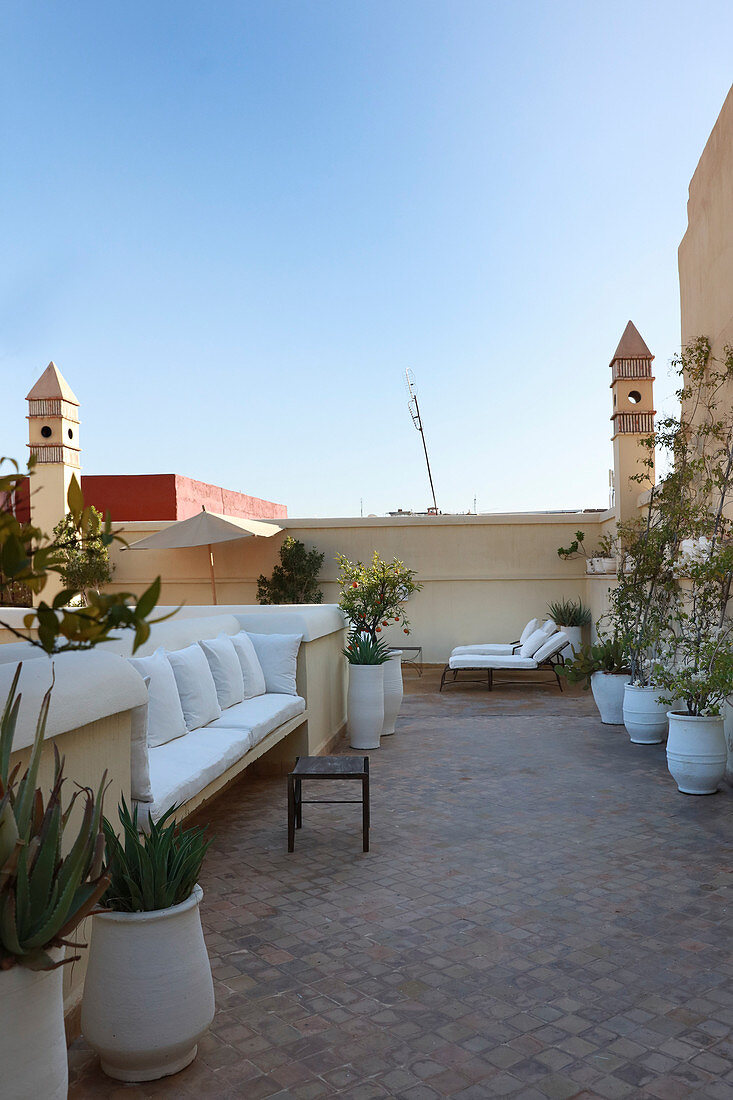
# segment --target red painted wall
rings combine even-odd
[[[109,511],[113,521],[148,521],[185,519],[199,512],[203,504],[207,510],[236,517],[261,519],[284,518],[288,515],[286,506],[222,488],[174,474],[149,474],[145,475],[82,475],[82,488],[86,504],[93,504],[103,514]]]

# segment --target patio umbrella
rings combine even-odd
[[[202,511],[190,518],[176,522],[165,528],[130,545],[129,549],[137,550],[187,548],[205,546],[208,552],[213,605],[217,604],[213,551],[213,544],[231,541],[253,536],[270,537],[281,531],[281,527],[274,523],[226,516],[207,511],[202,506]]]

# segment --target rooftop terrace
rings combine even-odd
[[[203,921],[217,986],[217,1016],[194,1064],[167,1081],[123,1088],[103,1075],[82,1040],[71,1049],[71,1098],[127,1096],[316,1098],[337,1095],[355,1100],[392,1096],[421,1100],[442,1096],[547,1098],[733,1096],[733,1056],[729,894],[733,872],[720,870],[730,846],[733,799],[729,791],[705,799],[679,795],[665,767],[664,746],[632,747],[623,727],[602,727],[590,696],[524,686],[486,692],[470,685],[438,697],[433,670],[420,681],[406,673],[406,696],[396,735],[372,755],[372,852],[361,854],[359,807],[306,808],[294,855],[286,854],[285,782],[246,776],[207,812],[216,839],[203,873]]]

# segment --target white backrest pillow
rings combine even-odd
[[[143,679],[149,678],[148,693],[147,738],[148,747],[156,747],[188,733],[174,675],[162,648],[145,657],[128,658],[129,663]]]
[[[519,642],[523,645],[527,640],[536,630],[540,628],[540,622],[537,618],[533,618],[527,623],[520,636]]]
[[[147,702],[131,710],[131,798],[138,802],[149,803],[154,802],[150,777],[147,736],[148,714],[148,704]],[[150,685],[150,676],[145,676],[144,681],[148,690]]]
[[[230,635],[222,633],[214,639],[198,640],[208,662],[214,681],[219,704],[222,710],[242,701],[244,697],[244,682],[242,670],[237,652],[232,644]]]
[[[548,618],[542,626],[541,628],[545,633],[548,637],[554,634],[558,631],[558,626],[553,620]]]
[[[533,655],[535,660],[539,663],[558,653],[567,645],[569,640],[567,635],[561,632],[557,632],[550,637]]]
[[[267,692],[284,694],[297,695],[296,676],[298,651],[302,640],[303,634],[257,634],[249,632],[249,636],[252,642],[264,675]]]
[[[533,657],[540,648],[547,640],[547,636],[542,629],[536,629],[529,637],[520,648],[519,653],[520,657]]]
[[[218,701],[216,686],[206,657],[199,643],[195,643],[183,649],[167,652],[166,656],[172,668],[187,728],[191,732],[221,717],[221,708]]]
[[[265,677],[252,641],[246,631],[242,631],[230,637],[238,657],[243,676],[244,690],[243,697],[245,700],[266,694]]]

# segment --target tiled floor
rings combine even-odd
[[[202,877],[204,926],[216,980],[218,1014],[193,1066],[175,1077],[149,1086],[122,1087],[104,1077],[81,1040],[72,1048],[72,1097],[173,1096],[313,1098],[337,1095],[355,1100],[392,1096],[421,1100],[438,1097],[607,1098],[733,1098],[733,1000],[730,922],[733,792],[698,798],[679,795],[665,768],[664,747],[631,746],[623,728],[601,726],[588,695],[560,696],[556,689],[507,688],[490,694],[475,686],[437,695],[430,671],[405,699],[397,734],[372,755],[372,852],[361,854],[359,807],[307,808],[294,855],[286,852],[285,788],[280,780],[244,780],[208,813],[216,839]]]

